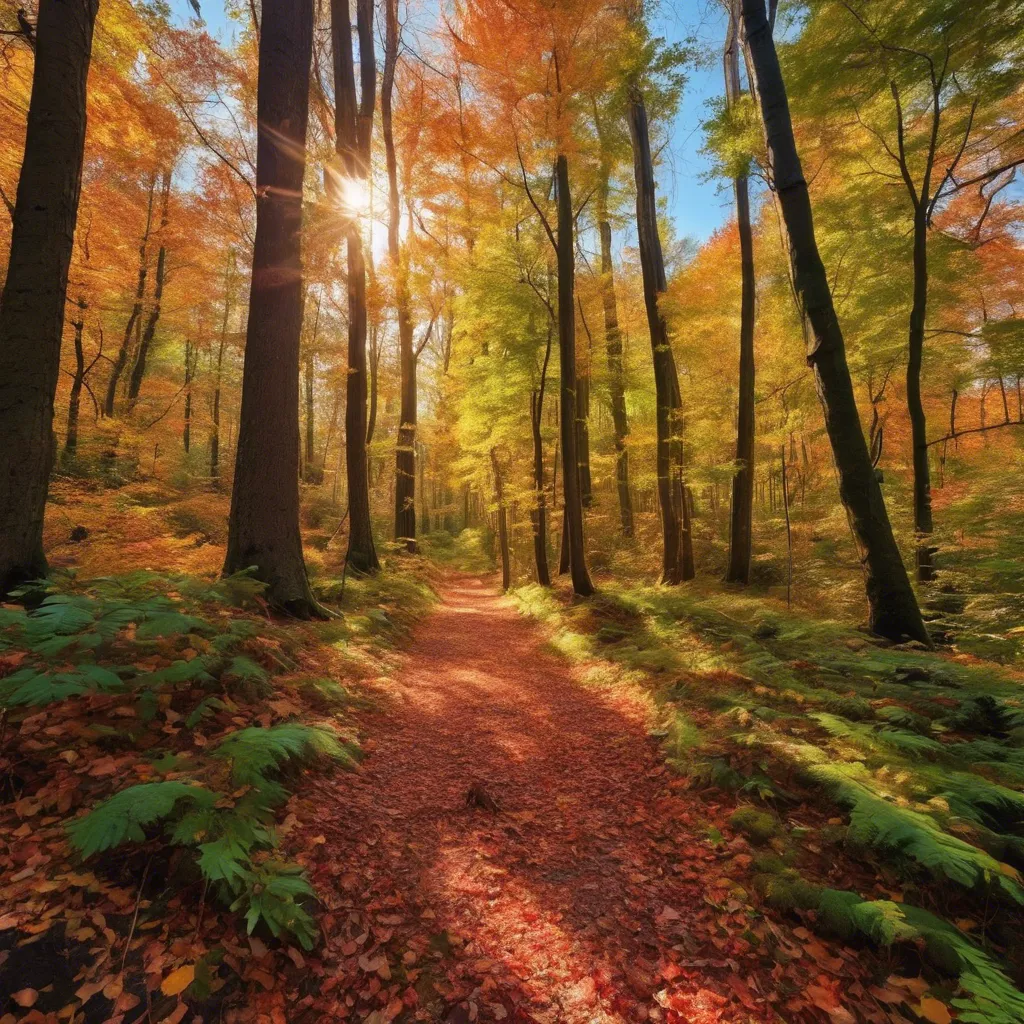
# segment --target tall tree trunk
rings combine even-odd
[[[318,485],[322,483],[325,463],[318,463],[315,456],[315,413],[314,400],[316,365],[315,360],[322,300],[322,288],[318,295],[311,337],[306,339],[304,347],[303,374],[305,418],[305,464],[304,479],[309,483]]]
[[[349,508],[349,541],[346,563],[356,573],[378,572],[380,566],[373,539],[370,510],[367,447],[367,330],[366,269],[358,219],[354,212],[346,218],[345,230],[348,266],[348,368],[346,402],[346,460]],[[331,0],[332,45],[334,53],[336,104],[335,115],[336,143],[341,175],[365,180],[369,174],[370,143],[376,91],[376,73],[372,28],[373,0],[357,0],[357,26],[360,60],[360,99],[357,106],[349,0]]]
[[[379,326],[375,323],[370,330],[369,371],[369,392],[366,441],[368,446],[371,444],[375,430],[378,401],[378,384],[380,353],[379,339]]]
[[[665,318],[659,306],[659,298],[667,289],[663,257],[658,229],[653,168],[646,111],[642,94],[634,87],[629,95],[629,124],[633,151],[636,188],[637,227],[645,304],[652,348],[657,406],[657,465],[658,490],[663,530],[663,559],[662,582],[676,584],[694,577],[692,546],[685,503],[682,457],[682,404],[674,355],[670,346]]]
[[[752,541],[753,487],[755,467],[755,356],[754,352],[755,278],[749,196],[748,177],[744,175],[733,180],[741,258],[741,297],[739,378],[737,410],[736,470],[732,484],[730,546],[727,582],[749,583]],[[730,107],[738,102],[741,95],[739,68],[739,0],[732,0],[729,33],[725,56],[726,95]]]
[[[240,417],[225,569],[228,574],[254,566],[257,577],[267,584],[266,595],[271,604],[301,618],[324,615],[310,591],[303,555],[299,519],[299,427],[297,402],[303,290],[301,250],[302,195],[313,26],[313,0],[264,0],[259,48],[257,174],[257,214]]]
[[[220,477],[220,434],[223,363],[231,310],[232,291],[234,286],[234,277],[235,257],[233,251],[229,251],[225,279],[224,307],[214,372],[214,383],[212,399],[210,449],[210,469],[211,481],[214,487],[219,487]]]
[[[558,332],[559,338],[561,409],[561,440],[565,470],[563,482],[569,567],[574,591],[577,595],[588,596],[594,592],[585,561],[584,530],[576,439],[577,397],[575,343],[575,267],[574,218],[567,159],[564,153],[556,158],[557,223]]]
[[[894,639],[908,637],[930,645],[915,596],[898,550],[861,426],[845,352],[844,340],[835,312],[829,283],[816,243],[809,194],[796,147],[785,86],[763,0],[742,0],[743,27],[752,65],[776,191],[780,199],[793,268],[793,280],[808,327],[808,361],[815,374],[839,478],[840,494],[862,553],[865,570],[870,626],[875,633]]]
[[[927,204],[923,199],[915,205],[913,236],[913,300],[908,333],[908,355],[906,385],[907,403],[911,427],[914,479],[914,518],[917,578],[922,581],[931,580],[934,574],[930,536],[933,531],[930,485],[930,470],[926,432],[926,419],[921,393],[921,378],[928,292],[927,243]]]
[[[397,174],[397,164],[392,125],[392,99],[399,44],[398,0],[385,0],[385,61],[382,81],[381,102],[382,125],[389,190],[388,248],[394,281],[399,340],[400,382],[400,408],[396,455],[394,538],[411,552],[416,552],[416,470],[417,382],[409,283],[408,255],[403,250],[399,238],[400,202]]]
[[[78,301],[79,317],[73,324],[74,334],[75,367],[69,399],[64,451],[66,456],[73,457],[77,450],[81,392],[83,387],[86,373],[83,344],[84,316],[87,305],[85,299],[80,297]]]
[[[183,433],[182,437],[184,450],[187,456],[190,450],[191,440],[192,400],[192,384],[195,372],[197,350],[197,346],[187,339],[185,349],[184,384],[185,392]]]
[[[168,167],[163,173],[161,192],[161,217],[159,229],[160,241],[155,278],[153,303],[142,335],[129,381],[128,396],[128,405],[129,411],[133,409],[137,401],[146,369],[148,354],[155,336],[156,329],[161,313],[162,296],[165,282],[167,249],[164,236],[166,232],[172,173]]]
[[[502,590],[507,592],[511,585],[510,555],[507,514],[504,498],[501,471],[495,450],[492,448],[490,453],[495,484],[495,491],[497,503],[497,516],[502,575]]]
[[[576,430],[581,502],[584,508],[590,508],[592,501],[592,481],[590,463],[589,430],[591,365],[592,355],[592,339],[581,303],[577,296],[577,305],[587,338],[587,356],[584,369],[577,367],[576,408]]]
[[[616,455],[616,481],[623,537],[632,537],[634,532],[632,503],[629,480],[629,457],[627,443],[629,428],[625,394],[621,332],[619,327],[611,246],[612,237],[607,205],[608,201],[610,170],[602,160],[597,197],[597,217],[601,248],[602,294],[606,348],[609,376],[609,388]]]
[[[533,528],[535,560],[538,584],[549,586],[551,582],[547,550],[547,517],[542,435],[541,431],[546,377],[550,358],[553,326],[549,318],[545,353],[538,388],[531,394],[531,420],[533,447],[533,465],[535,498],[531,516]]]
[[[139,266],[134,304],[126,325],[121,345],[112,367],[103,406],[104,416],[113,416],[116,402],[117,390],[128,361],[132,345],[133,335],[137,330],[142,312],[149,266],[148,244],[152,228],[153,210],[156,191],[156,175],[154,171],[150,177],[146,222],[139,248]]]
[[[14,209],[7,275],[0,303],[0,583],[0,597],[20,583],[45,574],[47,567],[41,543],[49,476],[54,459],[53,408],[59,372],[67,284],[80,191],[86,122],[86,86],[98,0],[40,0],[36,33],[35,62],[23,160]]]

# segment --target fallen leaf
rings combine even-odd
[[[12,997],[16,1004],[24,1008],[30,1008],[35,1004],[38,998],[39,994],[37,990],[30,988],[26,988],[14,993]]]
[[[171,996],[177,995],[185,990],[193,982],[195,975],[195,966],[191,963],[178,968],[166,977],[161,984],[161,991],[164,995]]]
[[[917,1014],[931,1024],[950,1024],[952,1017],[945,1003],[933,997],[925,996],[916,1009]]]

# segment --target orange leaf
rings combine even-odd
[[[195,966],[191,963],[178,968],[166,977],[161,984],[161,991],[164,995],[171,996],[177,995],[185,990],[193,982],[195,975]]]
[[[936,998],[928,996],[923,998],[916,1010],[919,1016],[933,1024],[950,1024],[952,1019],[946,1004]]]
[[[26,988],[14,993],[12,997],[16,1004],[24,1008],[30,1008],[36,1003],[39,994],[37,990],[30,988]]]

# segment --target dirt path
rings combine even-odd
[[[459,577],[450,580],[441,605],[419,625],[385,708],[362,720],[372,751],[358,772],[316,782],[314,819],[302,832],[315,845],[311,865],[319,893],[327,893],[327,953],[312,969],[305,1003],[318,1019],[581,1022],[653,1020],[699,1022],[773,1019],[772,1005],[788,1020],[820,1019],[805,1003],[785,1004],[801,985],[847,988],[855,971],[852,953],[815,948],[833,960],[831,974],[790,935],[750,913],[746,898],[727,878],[730,863],[750,864],[743,839],[715,849],[706,839],[705,805],[665,768],[647,728],[649,711],[640,699],[576,683],[566,663],[545,651],[542,630],[495,593],[491,581]],[[499,803],[499,811],[467,806],[467,789],[477,782]]]

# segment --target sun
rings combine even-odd
[[[346,175],[341,175],[338,180],[339,187],[338,194],[338,205],[343,212],[349,215],[359,216],[370,212],[370,194],[367,181],[363,178]]]

